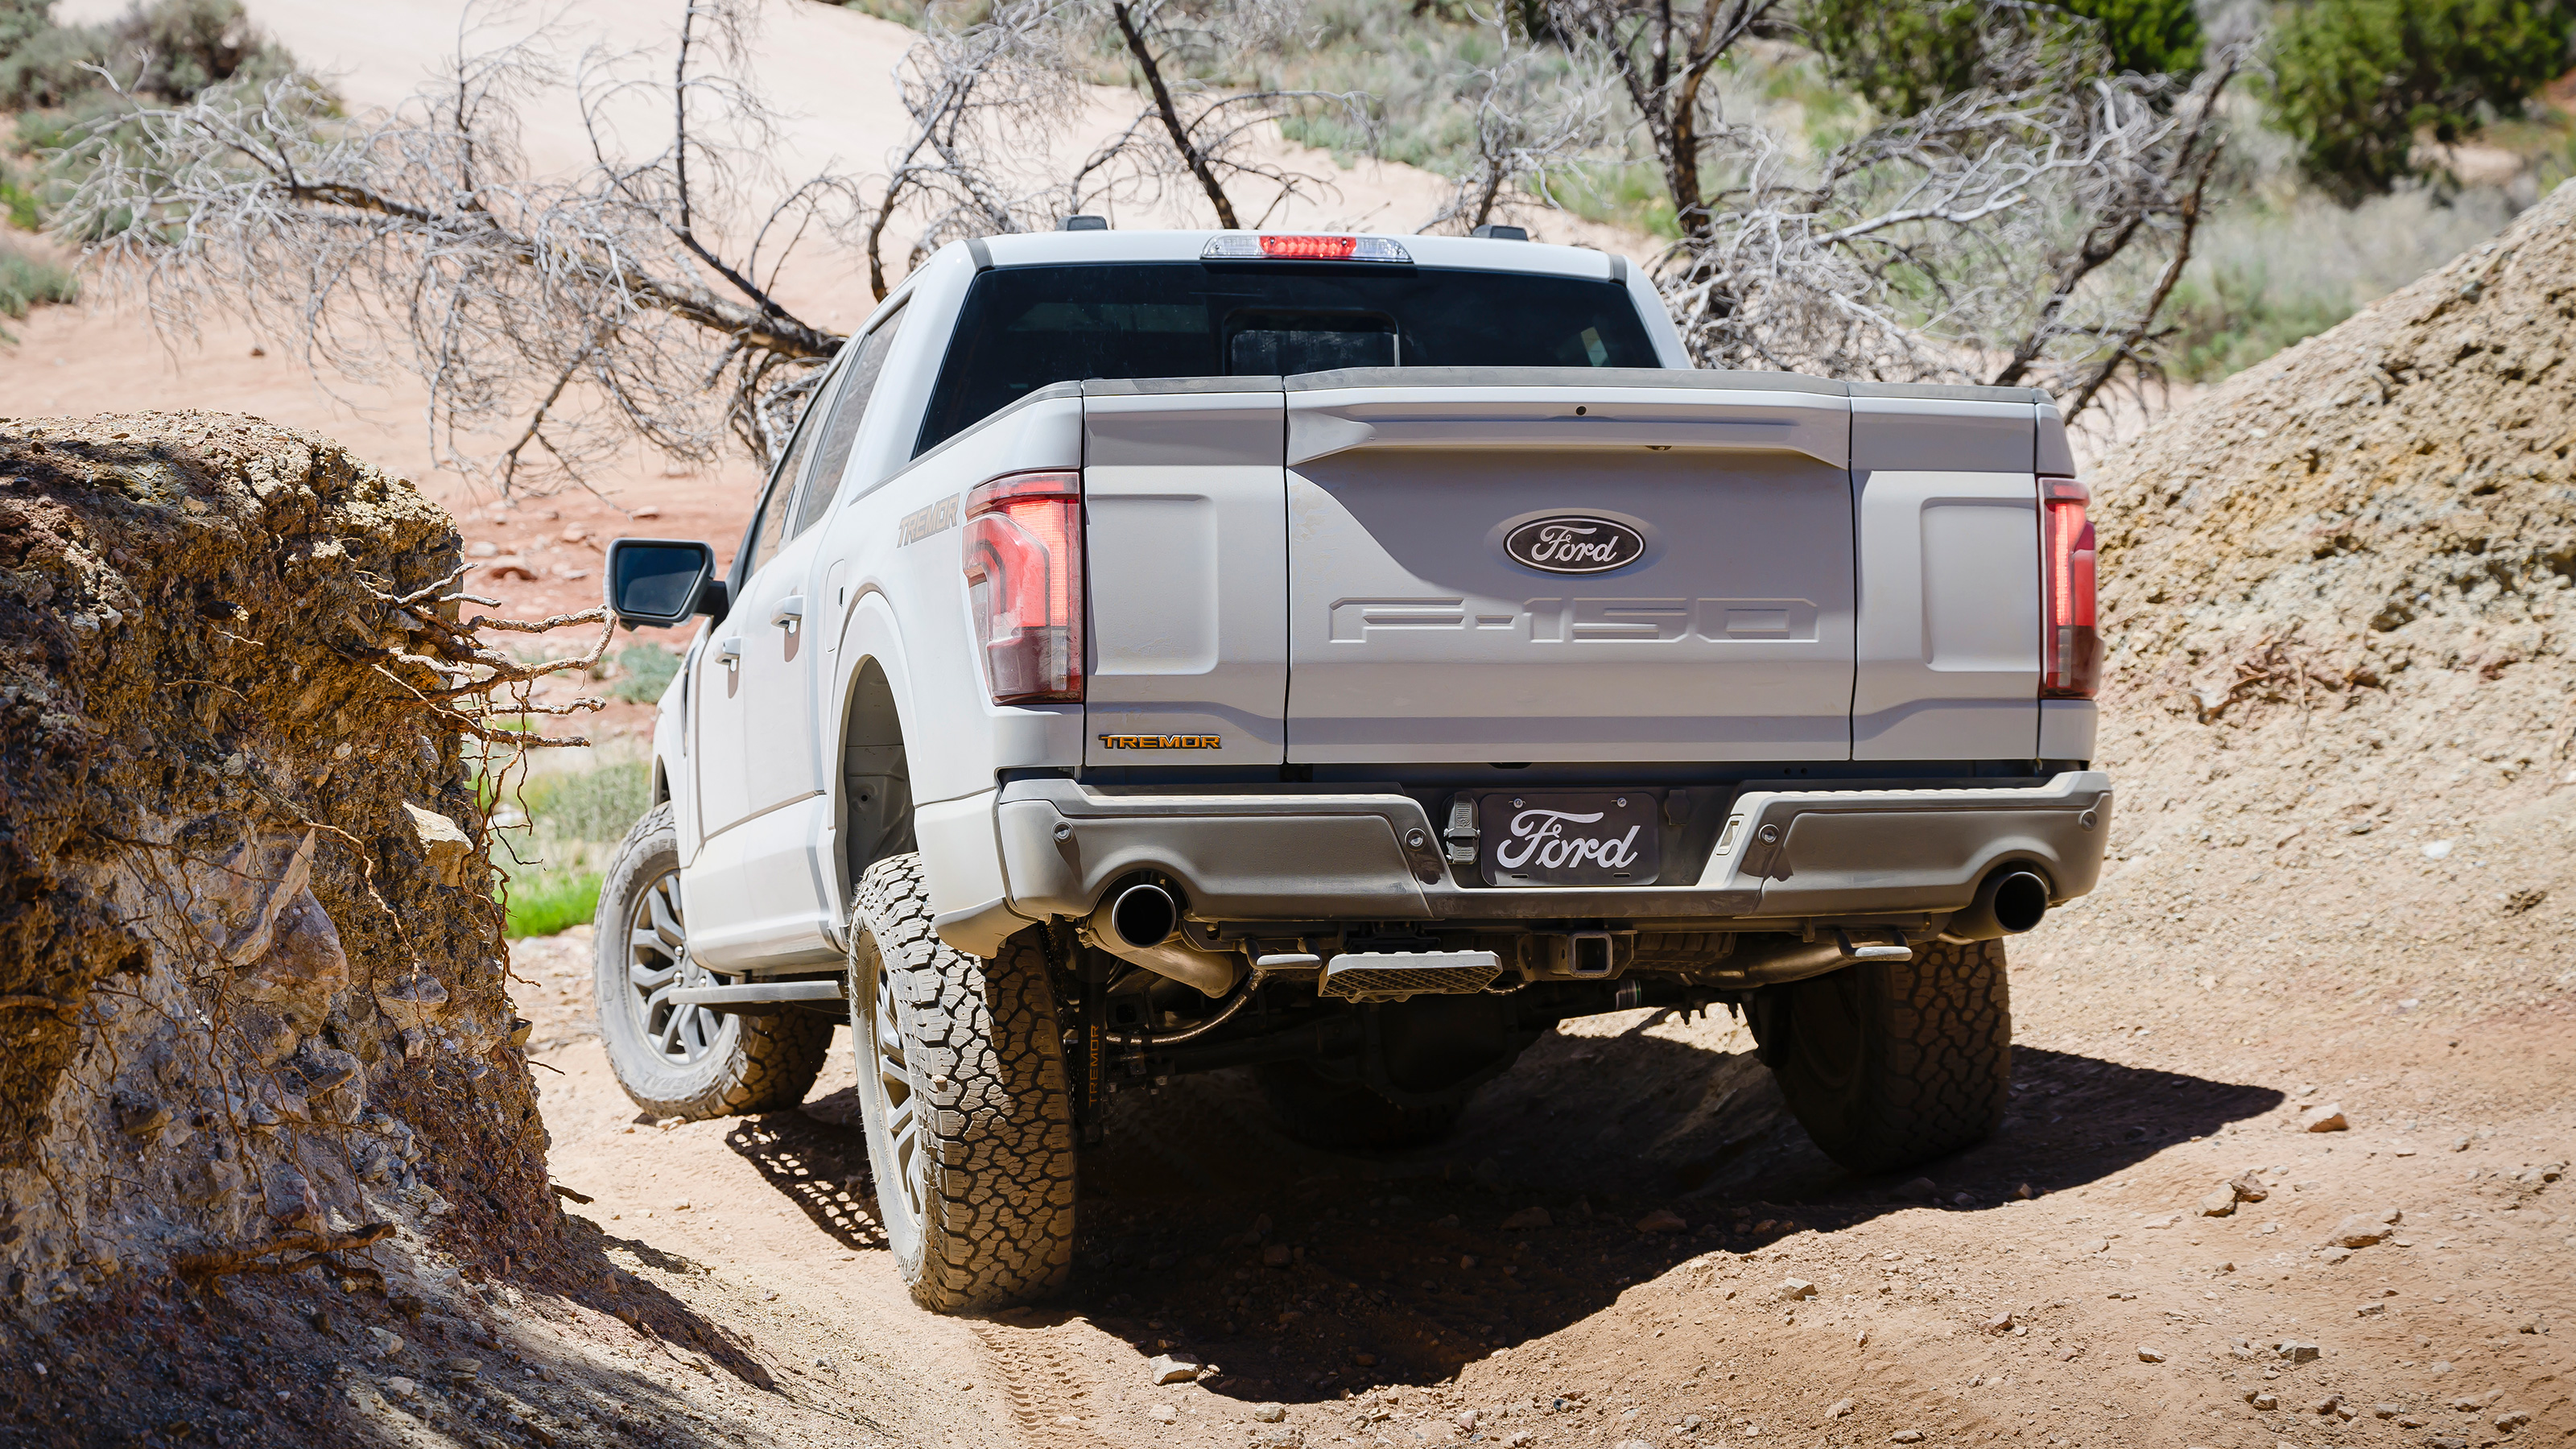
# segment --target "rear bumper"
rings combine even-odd
[[[1409,794],[1109,792],[1059,777],[1013,781],[1002,788],[994,811],[1010,913],[1029,919],[1085,916],[1112,883],[1137,871],[1156,871],[1180,885],[1193,915],[1210,921],[1406,921],[1470,923],[1583,919],[1708,922],[1762,931],[1821,917],[1936,916],[1966,907],[1983,877],[2007,862],[2037,868],[2058,903],[2090,892],[2098,880],[2112,801],[2106,773],[2067,771],[2036,785],[1850,790],[1746,790],[1727,801],[1724,825],[1693,882],[1593,889],[1507,889],[1476,884],[1472,867],[1451,867],[1428,810]]]

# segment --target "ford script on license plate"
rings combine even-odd
[[[1637,885],[1653,883],[1660,870],[1658,799],[1648,791],[1610,792],[1498,791],[1482,795],[1478,802],[1479,852],[1483,880],[1489,885],[1507,887]]]

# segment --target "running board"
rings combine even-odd
[[[730,984],[676,989],[665,999],[673,1004],[719,1007],[770,1005],[811,1001],[839,1001],[845,999],[845,988],[841,981],[791,981],[772,983]]]

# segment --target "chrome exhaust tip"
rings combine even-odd
[[[1179,923],[1178,903],[1165,887],[1151,883],[1140,883],[1126,888],[1111,899],[1107,913],[1110,930],[1123,944],[1140,949],[1161,946],[1177,931]]]
[[[1995,872],[1984,881],[1969,906],[1954,915],[1944,933],[1948,939],[1964,941],[1988,940],[2026,933],[2040,924],[2049,908],[2050,889],[2045,879],[2032,871],[2016,869]]]
[[[1240,956],[1200,950],[1180,935],[1180,901],[1171,890],[1151,882],[1140,882],[1120,890],[1103,900],[1086,922],[1090,938],[1099,948],[1157,974],[1188,984],[1213,999],[1228,994],[1246,969]]]

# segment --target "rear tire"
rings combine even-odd
[[[613,1072],[631,1099],[656,1117],[695,1120],[793,1107],[809,1092],[829,1051],[833,1018],[801,1009],[748,1017],[704,1007],[675,1007],[664,998],[680,985],[712,984],[716,978],[689,960],[685,919],[679,900],[679,862],[673,808],[667,801],[654,807],[631,829],[605,873],[595,924],[595,1003],[602,1040]]]
[[[1863,964],[1763,991],[1751,1015],[1760,1048],[1795,1116],[1825,1154],[1856,1172],[1875,1174],[1909,1167],[1971,1146],[1992,1134],[2004,1114],[2010,1077],[2010,1015],[2005,953],[1998,940],[1960,944],[1934,942],[1918,946],[1911,962]]]
[[[850,987],[860,1095],[881,1224],[902,1278],[916,1301],[940,1313],[987,1310],[1028,1302],[1062,1287],[1071,1269],[1075,1215],[1075,1130],[1054,1000],[1036,927],[1010,938],[994,960],[977,959],[948,945],[933,931],[918,853],[883,858],[864,873],[850,933]]]
[[[1454,1129],[1464,1108],[1464,1101],[1410,1106],[1395,1104],[1359,1082],[1337,1082],[1307,1062],[1289,1061],[1256,1065],[1253,1074],[1275,1119],[1287,1135],[1311,1145],[1335,1149],[1386,1150],[1424,1146],[1442,1139]]]

